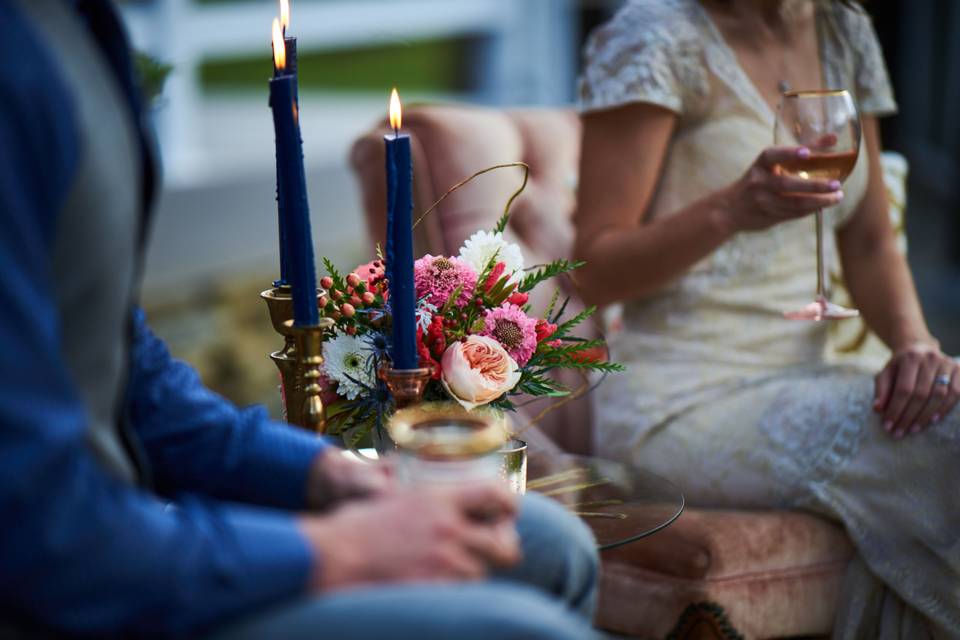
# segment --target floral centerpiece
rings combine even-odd
[[[432,370],[424,401],[455,401],[468,410],[483,406],[494,409],[515,410],[516,396],[564,398],[573,392],[549,376],[556,369],[609,372],[622,370],[622,366],[595,355],[606,347],[603,339],[583,339],[571,332],[595,312],[594,306],[565,319],[566,302],[557,289],[545,309],[532,309],[528,294],[543,282],[578,268],[582,263],[559,259],[544,265],[526,268],[520,247],[504,239],[510,202],[494,230],[474,232],[455,256],[424,255],[414,263],[414,279],[417,301],[417,344],[421,366]],[[323,259],[328,274],[320,280],[327,294],[320,299],[321,313],[335,320],[335,328],[324,344],[327,421],[327,433],[342,436],[348,445],[355,446],[372,430],[382,431],[394,406],[386,385],[377,374],[387,360],[391,320],[385,261],[378,250],[378,258],[344,275],[329,260]]]

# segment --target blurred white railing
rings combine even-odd
[[[480,36],[485,48],[475,72],[480,80],[480,92],[471,98],[491,104],[563,104],[571,100],[576,66],[576,39],[573,0],[330,0],[311,2],[293,0],[291,33],[297,36],[300,49],[313,51],[467,35]],[[269,0],[200,5],[188,0],[154,0],[123,5],[123,12],[135,46],[175,66],[165,89],[163,108],[158,112],[158,129],[169,179],[192,175],[192,167],[202,160],[194,143],[201,97],[197,69],[205,58],[262,54],[269,70],[269,28],[278,6]]]

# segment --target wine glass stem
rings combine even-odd
[[[816,229],[817,271],[817,288],[816,292],[818,300],[825,300],[825,276],[823,238],[823,215],[822,210],[817,210],[815,214]]]

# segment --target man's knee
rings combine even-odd
[[[523,499],[518,527],[522,542],[524,560],[521,565],[503,574],[505,578],[537,586],[558,598],[570,609],[589,619],[592,615],[595,604],[599,567],[599,560],[593,535],[583,522],[568,512],[558,503],[538,495],[528,495]]]
[[[399,640],[446,640],[453,637],[462,640],[581,640],[593,637],[593,631],[586,622],[536,590],[505,582],[492,582],[433,585],[416,584],[363,589],[294,602],[232,626],[215,636],[216,640],[252,640],[261,638],[312,639],[318,637],[376,640],[387,637]]]
[[[495,638],[507,640],[583,640],[594,637],[594,632],[585,620],[568,612],[543,594],[531,589],[493,582],[489,587],[482,602],[478,602],[458,623],[463,633],[462,638]]]
[[[583,572],[595,574],[599,564],[595,538],[590,530],[581,519],[573,515],[554,500],[535,494],[527,494],[523,499],[518,527],[523,541],[524,549],[549,551],[550,556],[581,564]]]

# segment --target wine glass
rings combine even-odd
[[[851,95],[845,90],[824,90],[788,91],[783,94],[778,110],[774,133],[775,144],[783,146],[802,146],[810,149],[810,155],[804,158],[797,157],[781,164],[780,169],[785,173],[804,179],[824,179],[842,181],[851,173],[857,161],[861,136],[861,126],[859,114]],[[825,270],[823,252],[823,210],[817,210],[815,214],[817,241],[817,279],[816,300],[800,309],[783,312],[787,319],[806,320],[843,319],[859,316],[859,311],[828,302],[825,292]]]

